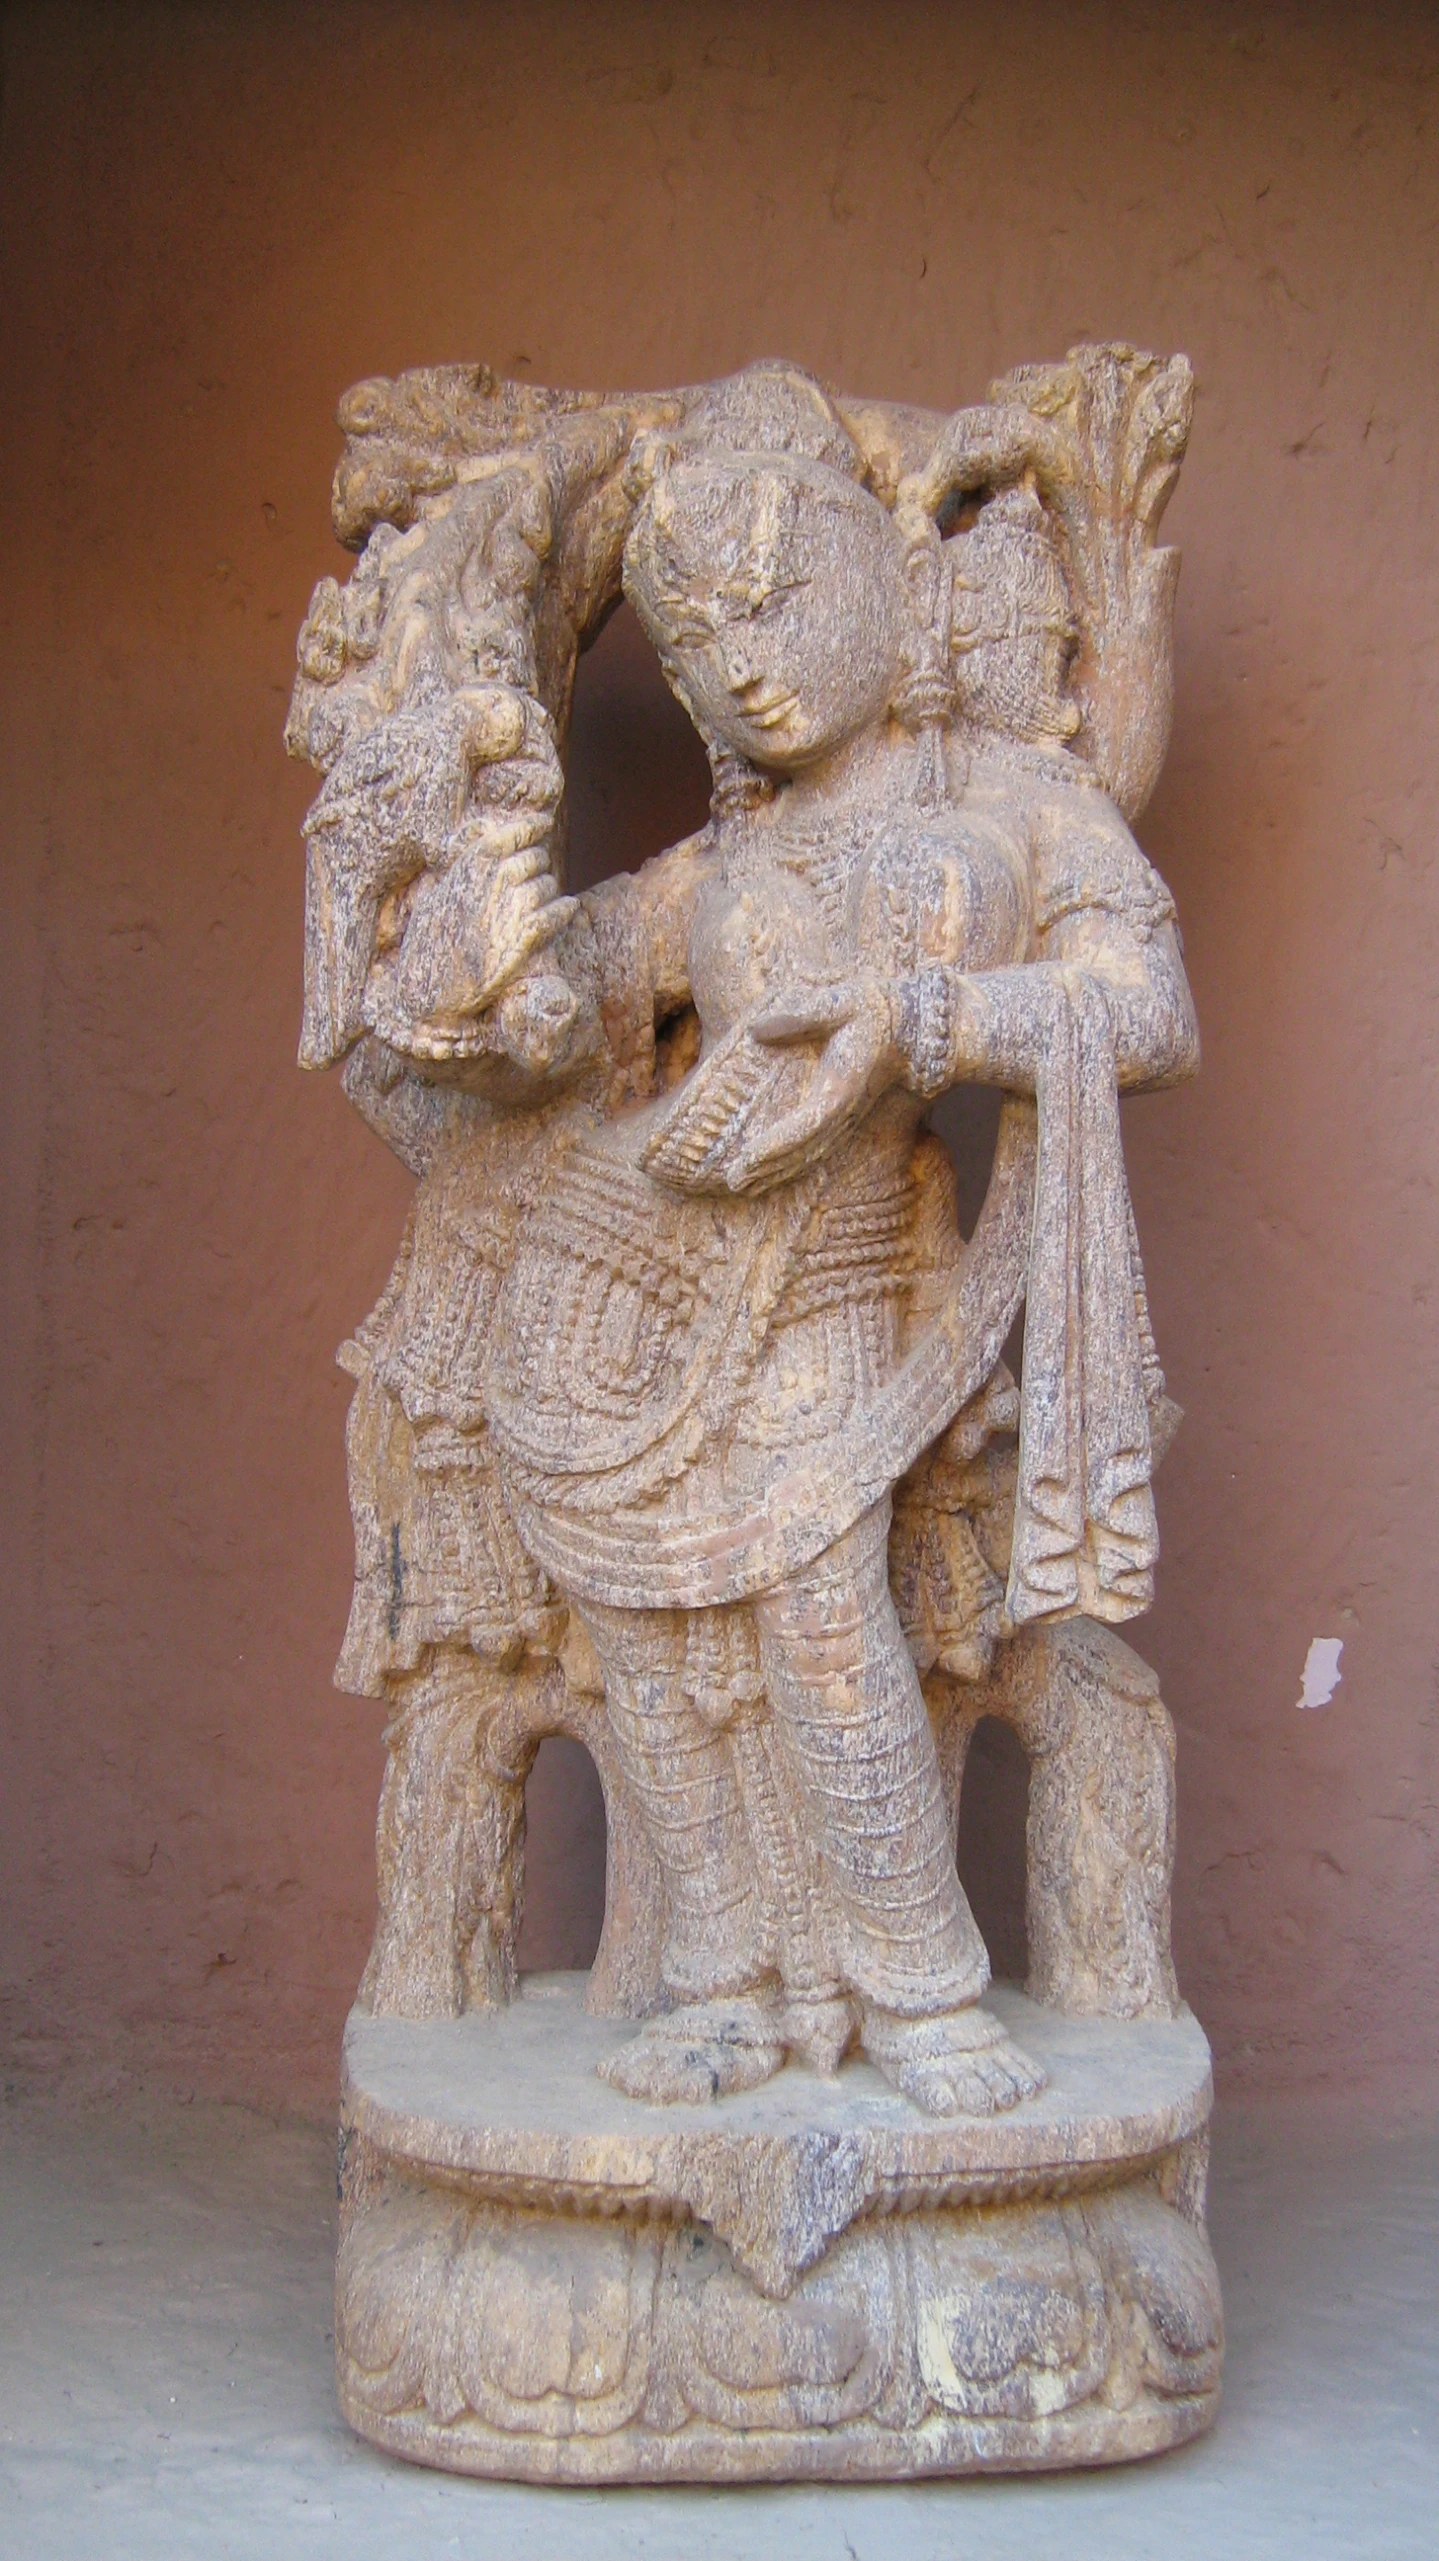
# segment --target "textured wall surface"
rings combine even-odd
[[[9,243],[6,1151],[3,1459],[8,1481],[0,1977],[21,2065],[149,2066],[243,2096],[323,2099],[369,1929],[379,1712],[329,1688],[349,1582],[336,1343],[379,1291],[408,1185],[327,1082],[297,1072],[301,814],[311,785],[278,746],[295,631],[316,575],[338,565],[326,517],[336,395],[363,374],[481,354],[503,371],[583,386],[692,380],[780,351],[852,389],[957,405],[1002,368],[1094,334],[1190,352],[1200,385],[1196,434],[1168,531],[1183,547],[1174,747],[1141,835],[1178,896],[1207,1048],[1197,1087],[1126,1107],[1132,1172],[1163,1356],[1189,1418],[1161,1477],[1161,1605],[1135,1636],[1160,1669],[1180,1730],[1179,1967],[1229,2075],[1258,2084],[1412,2074],[1436,2048],[1436,1738],[1439,1734],[1439,1405],[1434,434],[1439,28],[1427,7],[821,5],[177,6],[17,7],[7,33],[3,187]],[[623,617],[587,661],[575,730],[575,847],[587,876],[654,851],[703,806],[702,760]],[[582,1954],[601,1857],[584,1765],[558,1750],[543,1763],[528,1960]],[[1342,1682],[1327,1707],[1296,1706],[1312,1638],[1342,1639]],[[995,1817],[1013,1834],[1018,1774],[990,1755]]]

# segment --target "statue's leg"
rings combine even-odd
[[[774,1915],[778,1969],[782,1980],[784,2043],[826,2077],[833,2075],[856,2033],[859,2011],[838,1964],[830,1896],[802,1801],[772,1717],[742,1715],[727,1729],[739,1776],[756,1865],[765,1876],[767,1897]]]
[[[471,1848],[473,1776],[478,1728],[493,1702],[495,1675],[465,1648],[436,1648],[427,1668],[393,1682],[377,1828],[378,1924],[359,1994],[360,2004],[377,2013],[419,2018],[458,2016],[466,2005],[465,1940],[474,1933],[472,1917],[462,1913]]]
[[[865,2049],[898,2087],[934,2113],[993,2112],[1038,2089],[1043,2078],[977,2003],[989,1977],[988,1959],[958,1880],[932,1727],[888,1587],[889,1505],[880,1504],[811,1566],[756,1603],[763,1666],[772,1707],[847,1930],[850,1978],[862,2001]]]
[[[681,1614],[586,1606],[583,1613],[603,1671],[608,1712],[622,1766],[663,1876],[668,1910],[661,1979],[677,2007],[649,2025],[605,2067],[605,2077],[637,2097],[699,2100],[765,2079],[782,2062],[768,1913],[760,1893],[733,1760],[726,1741],[704,1723],[682,1691],[686,1626]]]

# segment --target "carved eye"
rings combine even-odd
[[[802,590],[802,581],[788,581],[771,586],[757,596],[751,608],[754,619],[773,622],[777,620],[792,607]]]

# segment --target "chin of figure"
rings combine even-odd
[[[1047,2075],[1015,2044],[991,2013],[973,2007],[915,2020],[870,2010],[862,2032],[865,2051],[892,2085],[928,2114],[939,2117],[999,2115],[1042,2090]]]

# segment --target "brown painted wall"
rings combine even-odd
[[[1191,352],[1201,385],[1196,435],[1171,530],[1184,547],[1174,750],[1143,834],[1179,898],[1208,1050],[1198,1087],[1131,1107],[1132,1170],[1164,1354],[1190,1419],[1162,1478],[1163,1600],[1140,1640],[1160,1666],[1182,1738],[1181,1970],[1231,2072],[1261,2083],[1411,2068],[1435,2050],[1436,1412],[1435,358],[1439,44],[1429,8],[887,5],[146,6],[18,8],[8,40],[4,186],[12,245],[7,540],[10,571],[6,1408],[8,1602],[3,1974],[23,2057],[107,2056],[259,2096],[321,2095],[367,1936],[379,1714],[329,1689],[349,1573],[335,1343],[379,1290],[407,1185],[328,1084],[297,1073],[301,775],[278,747],[295,630],[315,575],[336,563],[325,520],[336,394],[361,374],[468,355],[562,384],[669,383],[785,351],[851,388],[958,404],[1003,366],[1103,334]],[[591,868],[636,859],[694,807],[694,753],[621,623],[589,664],[577,733],[577,835]],[[582,1940],[596,1847],[561,1759],[540,1831],[571,1846],[537,1882],[531,1950],[552,1957]],[[1329,1708],[1295,1708],[1313,1635],[1344,1638],[1343,1685]]]

